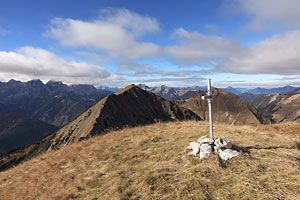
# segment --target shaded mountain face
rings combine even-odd
[[[50,123],[59,127],[73,120],[74,118],[101,99],[111,93],[111,92],[104,90],[99,90],[92,86],[88,85],[73,85],[69,86],[59,82],[50,81],[46,84],[44,84],[39,80],[34,80],[26,82],[23,82],[12,80],[6,83],[0,82],[0,112],[14,114],[26,118],[32,118],[41,120]]]
[[[0,160],[0,170],[5,169],[22,161],[28,159],[48,150],[60,149],[65,146],[93,136],[105,133],[112,130],[117,130],[126,127],[140,126],[157,122],[163,122],[181,120],[201,120],[200,117],[190,110],[177,105],[175,102],[167,100],[152,93],[141,89],[133,85],[131,85],[114,94],[107,96],[91,107],[71,122],[66,125],[56,132],[23,148],[4,156]]]
[[[41,138],[52,133],[59,128],[55,126],[38,120],[32,119],[26,119],[11,115],[7,114],[0,113],[0,155],[4,154],[8,152],[21,147],[33,141]]]
[[[255,98],[251,103],[253,106],[261,112],[264,113],[269,116],[277,123],[288,121],[293,121],[300,122],[300,89],[298,89],[291,92],[283,93],[279,93],[271,95],[260,96]]]
[[[269,119],[265,117],[253,107],[248,104],[244,101],[238,98],[231,94],[219,89],[214,88],[213,91],[212,109],[213,113],[213,120],[217,122],[227,123],[232,124],[247,124],[251,125],[268,124],[272,122]],[[175,101],[180,105],[191,110],[204,119],[208,120],[208,109],[207,100],[202,100],[201,96],[205,95],[205,92],[203,92],[192,98],[182,101]]]

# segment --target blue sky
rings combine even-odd
[[[180,87],[198,85],[205,85],[207,78],[211,78],[214,86],[219,87],[276,87],[288,85],[300,86],[300,17],[300,1],[296,0],[283,1],[279,0],[145,0],[43,0],[30,0],[24,1],[18,0],[0,1],[0,81],[7,81],[11,79],[26,81],[33,79],[40,79],[45,82],[52,80],[62,81],[69,84],[76,84],[80,83],[116,87],[122,87],[132,83],[144,83],[150,86],[164,85]]]

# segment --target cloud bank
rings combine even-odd
[[[250,18],[250,23],[247,24],[246,27],[253,30],[260,30],[264,29],[268,27],[274,23],[279,23],[285,27],[292,28],[299,28],[300,24],[299,18],[300,18],[300,0],[290,0],[286,1],[282,0],[226,0],[223,6],[227,11],[231,13],[235,12],[235,14],[246,16]]]
[[[201,34],[197,32],[189,32],[182,28],[178,28],[173,34],[174,39],[179,42],[179,45],[175,45],[167,47],[165,49],[166,54],[172,57],[175,62],[188,65],[200,65],[205,62],[221,60],[226,58],[226,57],[234,55],[236,52],[240,51],[241,47],[238,42],[228,40],[224,38],[217,36],[209,36]]]
[[[205,62],[215,62],[215,68],[211,70],[214,72],[221,72],[241,74],[266,74],[291,75],[300,74],[300,31],[288,31],[282,34],[276,35],[256,43],[243,47],[237,42],[228,40],[225,38],[217,36],[209,36],[201,34],[197,32],[189,32],[181,28],[175,31],[173,35],[180,43],[179,45],[170,46],[164,49],[175,63],[179,63],[189,65],[205,66]]]
[[[0,51],[0,78],[7,81],[9,79],[16,79],[24,81],[35,79],[49,80],[51,79],[63,81],[67,83],[85,83],[96,84],[106,79],[111,79],[110,74],[102,67],[97,65],[89,64],[85,62],[67,61],[46,50],[38,48],[28,47],[22,47],[13,52]]]
[[[215,35],[221,27],[211,24],[205,25],[207,35],[196,31],[188,31],[183,28],[177,28],[169,38],[174,42],[166,46],[145,41],[145,36],[158,33],[161,29],[159,23],[155,18],[141,15],[126,9],[101,9],[99,16],[92,20],[85,20],[66,18],[54,18],[50,23],[47,35],[56,40],[63,46],[77,48],[77,55],[88,57],[96,63],[103,63],[112,60],[117,63],[117,72],[112,75],[104,68],[96,64],[91,64],[86,62],[68,61],[44,49],[29,47],[23,47],[13,51],[0,51],[0,80],[7,80],[12,78],[25,81],[38,78],[44,80],[54,79],[63,81],[67,83],[84,83],[109,85],[126,84],[135,78],[147,82],[167,81],[172,82],[191,82],[203,75],[211,73],[256,74],[300,75],[300,31],[294,28],[300,27],[300,4],[298,0],[283,1],[277,0],[234,0],[225,1],[224,5],[235,10],[237,14],[245,16],[250,20],[246,27],[256,30],[263,29],[274,23],[280,23],[290,30],[244,47],[240,43],[221,36]],[[154,66],[151,61],[153,57],[158,58],[171,65],[164,68]],[[0,27],[0,35],[10,34],[7,30]],[[183,71],[180,66],[189,67]],[[174,66],[179,69],[167,70]],[[150,64],[139,64],[148,62]]]
[[[218,67],[218,70],[225,72],[244,74],[268,74],[289,75],[293,75],[300,74],[300,31],[291,31],[285,33],[281,35],[276,35],[272,37],[255,44],[247,46],[241,51],[230,57],[223,63]]]
[[[158,32],[160,29],[159,25],[156,19],[142,16],[126,9],[105,9],[100,11],[100,15],[97,19],[90,21],[77,20],[68,18],[67,19],[57,18],[53,19],[49,29],[46,34],[47,35],[59,41],[61,45],[72,47],[83,47],[105,51],[109,56],[117,58],[118,57],[124,57],[133,59],[137,59],[146,56],[158,56],[160,52],[160,49],[158,45],[148,42],[140,42],[136,39],[144,35]]]

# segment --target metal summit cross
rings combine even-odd
[[[211,79],[208,79],[208,85],[207,94],[201,97],[203,99],[207,99],[208,103],[209,113],[209,119],[210,135],[210,139],[214,140],[213,139],[213,130],[212,115],[212,111],[211,104],[212,98],[211,83]]]

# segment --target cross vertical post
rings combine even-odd
[[[209,119],[210,135],[210,139],[214,140],[212,139],[214,139],[213,136],[213,130],[212,115],[212,109],[211,104],[212,98],[211,83],[211,79],[208,79],[207,88],[208,86],[207,94],[204,96],[202,96],[202,99],[207,99],[208,103],[209,115]]]

